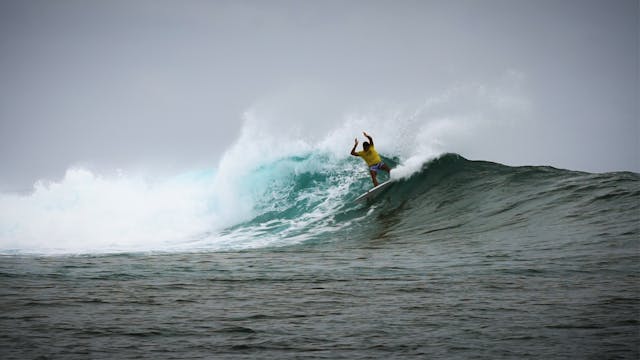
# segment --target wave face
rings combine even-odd
[[[639,175],[632,173],[590,174],[545,167],[510,167],[485,161],[470,161],[456,154],[446,154],[424,164],[421,170],[407,178],[393,179],[393,185],[379,197],[365,205],[356,204],[352,201],[371,186],[369,178],[361,175],[364,171],[346,165],[326,168],[315,168],[310,164],[323,164],[323,158],[289,158],[276,163],[269,171],[284,171],[287,175],[267,185],[256,210],[260,215],[224,231],[224,237],[262,239],[259,243],[281,245],[305,242],[306,245],[338,241],[356,243],[392,236],[407,241],[418,241],[422,239],[449,239],[473,236],[488,237],[520,236],[543,239],[547,241],[577,237],[600,238],[612,237],[632,239],[640,234],[637,216],[640,204]]]

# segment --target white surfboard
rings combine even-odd
[[[386,181],[371,189],[354,200],[356,202],[363,202],[367,200],[372,199],[381,193],[381,192],[385,187],[391,183],[391,181]]]

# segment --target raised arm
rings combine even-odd
[[[358,141],[356,137],[355,142],[355,143],[351,151],[351,155],[355,156],[359,156],[355,151],[356,148],[358,144]]]
[[[372,137],[365,132],[363,130],[363,135],[369,140],[369,144],[372,146],[374,146],[374,145]]]

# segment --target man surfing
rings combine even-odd
[[[351,151],[351,155],[363,158],[369,168],[374,187],[378,186],[379,184],[377,180],[377,174],[379,170],[383,170],[390,174],[391,169],[387,165],[383,163],[379,155],[375,149],[372,137],[365,132],[363,132],[364,136],[370,141],[366,142],[363,142],[363,151],[355,152],[356,148],[358,144],[358,140],[359,139],[355,138],[355,143],[353,148]]]

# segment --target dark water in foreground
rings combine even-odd
[[[99,359],[148,358],[212,358],[216,359],[271,358],[438,358],[447,359],[546,358],[638,358],[640,333],[639,230],[640,176],[631,173],[589,174],[546,168],[515,168],[445,156],[411,179],[396,184],[375,203],[359,209],[347,204],[331,217],[337,222],[349,222],[348,226],[326,233],[327,221],[322,224],[323,231],[308,228],[309,240],[297,245],[236,252],[59,256],[9,255],[0,257],[0,357],[4,359],[58,358]],[[272,219],[250,221],[247,227]]]

